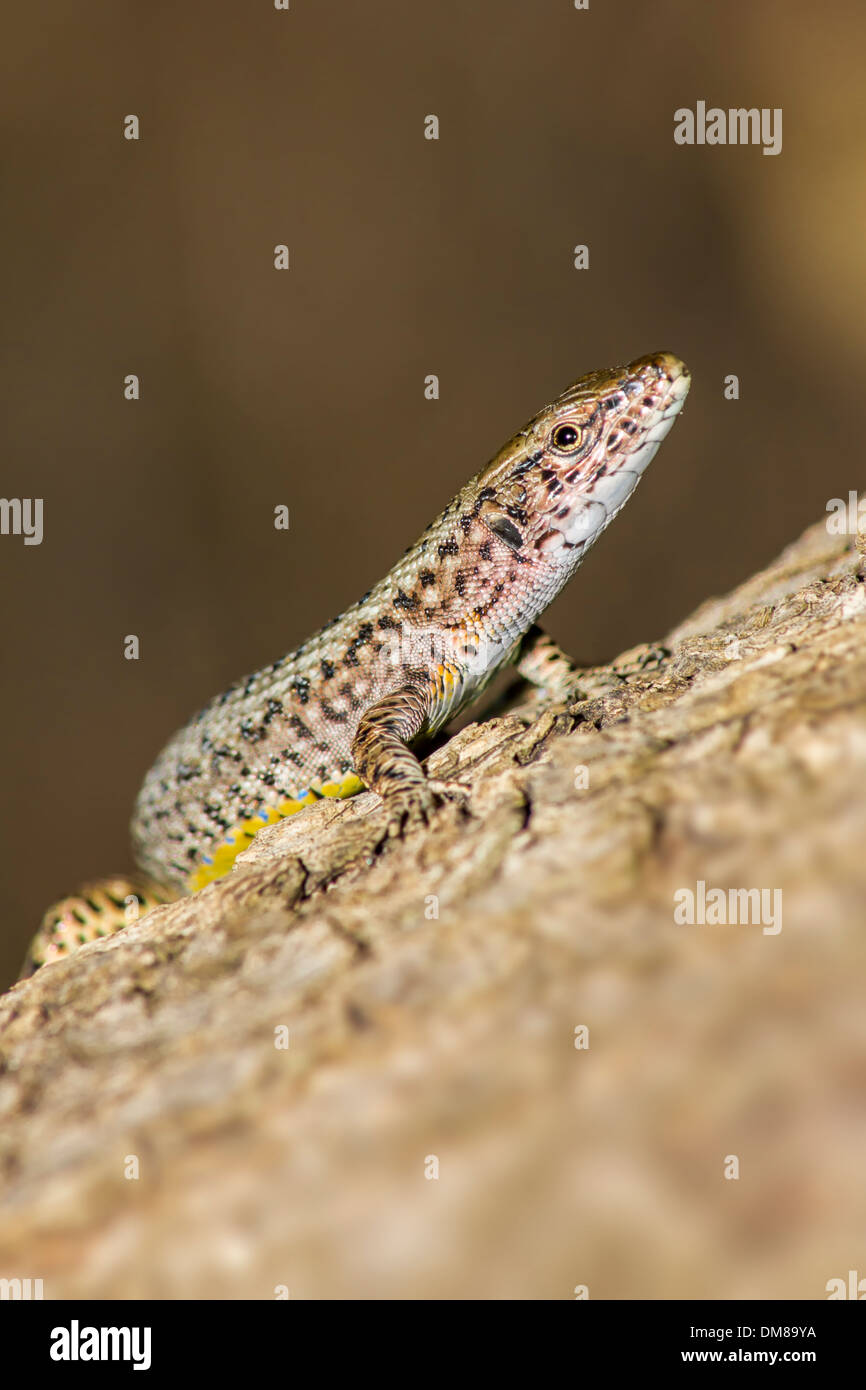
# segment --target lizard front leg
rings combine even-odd
[[[356,772],[369,788],[381,796],[393,813],[391,824],[396,828],[413,821],[427,822],[436,804],[438,796],[452,789],[427,778],[417,758],[408,745],[421,730],[431,710],[431,695],[423,679],[417,679],[406,683],[372,705],[362,716],[352,746],[352,756]]]
[[[539,625],[533,624],[522,640],[514,660],[515,667],[520,675],[551,698],[560,698],[567,694],[574,694],[581,670]]]
[[[538,625],[534,624],[522,640],[513,659],[515,667],[521,676],[535,686],[546,697],[557,700],[585,698],[588,692],[596,693],[600,672],[604,685],[608,686],[636,675],[647,674],[658,671],[670,653],[662,646],[645,644],[625,653],[607,668],[579,668]]]

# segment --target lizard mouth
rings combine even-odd
[[[576,484],[572,508],[562,510],[551,522],[553,532],[558,532],[566,547],[585,553],[625,504],[681,411],[690,387],[690,374],[684,363],[672,353],[660,352],[637,360],[612,373],[603,393],[605,424]]]

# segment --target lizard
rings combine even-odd
[[[536,622],[578,568],[589,550],[627,501],[684,403],[691,381],[687,367],[674,353],[657,352],[621,366],[585,374],[530,420],[462,489],[379,583],[302,645],[216,696],[171,738],[144,779],[131,822],[132,843],[141,876],[102,880],[49,908],[31,945],[23,975],[127,924],[157,904],[198,890],[226,873],[259,829],[300,811],[322,797],[348,797],[368,787],[389,807],[389,834],[428,821],[436,805],[461,789],[428,779],[415,751],[475,699],[498,670],[509,664],[545,693],[560,693],[577,680],[578,668]]]

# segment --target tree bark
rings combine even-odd
[[[826,1298],[826,1282],[863,1266],[864,1155],[866,815],[866,593],[860,541],[829,536],[822,522],[731,595],[707,603],[664,641],[671,654],[655,663],[639,651],[585,675],[570,702],[550,707],[532,695],[500,717],[466,728],[429,758],[431,775],[468,784],[467,803],[443,806],[430,828],[389,840],[377,797],[323,803],[259,835],[228,878],[44,969],[0,999],[0,1277],[43,1277],[45,1297],[291,1297],[572,1298],[581,1286],[594,1298]],[[681,923],[677,917],[721,888],[731,922]]]

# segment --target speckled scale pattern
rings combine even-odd
[[[365,783],[384,796],[424,796],[424,776],[410,748],[471,702],[500,666],[517,657],[523,639],[629,495],[681,405],[688,387],[688,372],[673,355],[662,353],[583,378],[534,418],[466,485],[378,585],[302,646],[218,695],[170,740],[144,781],[131,829],[138,864],[152,877],[176,889],[193,890],[226,870],[257,829],[295,811],[320,795],[351,795]]]

